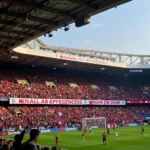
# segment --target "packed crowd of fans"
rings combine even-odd
[[[149,99],[149,93],[145,94],[142,89],[142,85],[136,81],[132,80],[132,82],[124,79],[122,79],[126,81],[120,82],[116,82],[119,78],[114,79],[114,77],[106,76],[89,76],[85,74],[81,74],[74,72],[69,73],[61,72],[41,73],[31,72],[29,73],[28,71],[24,72],[0,71],[0,98],[41,98],[64,99],[87,99],[94,100],[98,99],[107,100],[124,100]],[[57,128],[66,127],[81,126],[82,122],[82,118],[106,117],[106,123],[122,123],[126,124],[131,123],[141,122],[144,120],[139,116],[142,114],[150,114],[150,107],[124,107],[106,106],[108,107],[100,106],[10,106],[9,104],[0,106],[0,130],[3,131],[8,129],[12,129],[18,130],[26,128],[27,125],[31,128]],[[0,150],[13,150],[14,145],[13,141],[9,141],[4,139],[0,139]],[[49,150],[49,147],[41,148],[37,144],[37,150]],[[56,86],[49,86],[44,82],[52,82]],[[28,82],[26,83],[18,83],[18,80],[23,80]],[[70,83],[77,85],[76,87],[71,87]],[[92,87],[93,84],[96,87]],[[57,148],[55,146],[54,150]]]
[[[52,107],[44,106],[40,107],[36,106],[32,107],[28,106],[23,106],[19,107],[15,106],[11,106],[7,107],[0,107],[0,112],[1,110],[0,117],[0,128],[14,128],[19,129],[20,127],[25,128],[28,124],[32,127],[39,127],[52,128],[64,126],[74,126],[81,125],[82,119],[83,118],[102,117],[106,117],[107,123],[111,123],[115,122],[116,123],[120,123],[125,122],[123,123],[141,122],[142,120],[139,116],[133,113],[132,113],[126,109],[121,107],[99,107],[95,106],[89,107],[76,107],[70,106],[66,107],[62,106],[58,107]]]
[[[148,99],[148,95],[144,94],[141,89],[141,87],[137,82],[129,83],[125,82],[120,84],[115,84],[118,82],[114,82],[112,78],[110,77],[104,78],[106,77],[102,75],[99,77],[91,77],[87,76],[77,73],[56,73],[54,72],[49,74],[35,73],[31,73],[23,72],[19,73],[13,72],[8,72],[4,71],[6,72],[0,72],[0,97],[7,98],[11,98],[9,97],[16,98],[43,98],[64,99],[89,99],[94,100],[92,99],[113,100],[121,100],[126,99],[124,100],[141,99]],[[56,87],[52,86],[52,87],[46,85],[45,81],[52,82],[56,85]],[[16,81],[21,79],[26,81],[30,84],[20,84]],[[74,83],[79,87],[74,87],[76,88],[71,87],[69,83]],[[96,88],[92,88],[91,85],[95,85],[98,87]],[[114,88],[110,88],[110,87],[110,86]]]
[[[12,140],[0,139],[0,150],[13,150],[12,146],[13,148],[13,141]]]
[[[131,106],[133,107],[129,106],[128,105],[127,109],[139,115],[150,115],[150,106]]]

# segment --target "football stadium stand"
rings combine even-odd
[[[119,102],[120,106],[86,106],[78,105],[80,106],[66,106],[56,105],[55,100],[72,100],[76,101],[83,100],[90,100],[90,104],[93,105],[92,101],[96,102],[100,100],[111,101],[119,101],[123,100],[127,102],[139,100],[144,100],[149,103],[149,92],[142,91],[146,83],[147,88],[149,85],[145,77],[145,81],[140,81],[138,77],[123,77],[119,75],[117,76],[95,73],[78,72],[74,71],[58,70],[60,69],[55,70],[47,71],[47,69],[26,68],[21,66],[11,69],[11,68],[3,70],[1,68],[0,75],[0,98],[9,98],[13,102],[9,104],[17,104],[16,102],[23,104],[18,106],[16,105],[2,104],[0,108],[0,128],[14,128],[18,129],[20,125],[24,128],[26,126],[30,124],[33,127],[43,127],[48,128],[66,126],[76,126],[81,124],[81,119],[91,117],[106,117],[107,123],[122,123],[126,124],[129,123],[142,122],[141,114],[149,113],[149,107],[126,107]],[[43,106],[35,102],[39,99],[51,99],[55,102],[50,105],[45,105],[49,103],[47,103]],[[36,104],[31,106],[31,102],[23,103],[28,99],[33,99],[32,104]],[[112,105],[116,103],[112,103]]]
[[[16,128],[18,131],[20,124],[24,129],[29,124],[31,128],[44,127],[47,129],[50,128],[58,128],[66,126],[71,127],[81,125],[81,122],[82,118],[97,117],[102,117],[102,116],[107,118],[107,123],[120,123],[124,122],[125,124],[129,123],[133,123],[142,122],[142,118],[135,114],[128,111],[127,109],[119,107],[99,107],[95,106],[91,107],[70,107],[72,106],[65,107],[61,106],[57,107],[51,106],[53,107],[43,106],[18,106],[10,106],[6,107],[0,107],[0,111],[3,112],[0,116],[2,118],[0,122],[0,128]]]
[[[68,72],[70,71],[63,72],[59,71],[55,72],[55,70],[48,73],[35,72],[32,70],[27,70],[30,72],[22,71],[16,71],[18,72],[10,71],[6,71],[4,72],[0,71],[0,78],[1,82],[0,91],[0,97],[7,98],[41,98],[64,99],[85,99],[96,100],[100,99],[105,100],[136,100],[138,99],[143,100],[149,98],[149,92],[146,93],[141,89],[144,88],[136,79],[131,81],[126,79],[124,82],[124,78],[120,79],[120,82],[118,83],[116,78],[112,76],[106,76],[101,74],[95,75],[91,73],[90,75],[86,75],[86,73],[76,72]]]
[[[143,125],[145,118],[150,116],[150,95],[149,68],[150,56],[142,55],[135,55],[116,53],[105,52],[74,49],[53,46],[48,47],[44,44],[39,46],[41,50],[36,50],[27,43],[28,48],[17,47],[42,35],[49,36],[53,36],[51,32],[61,29],[65,31],[69,31],[69,24],[75,22],[76,28],[90,23],[90,17],[96,14],[118,6],[132,0],[129,0],[67,0],[60,1],[40,0],[30,1],[26,0],[1,0],[0,3],[0,87],[0,134],[2,136],[19,133],[28,126],[29,129],[37,128],[42,132],[52,132],[57,130],[62,131],[67,128],[79,129],[82,125],[82,118],[106,117],[107,127],[110,127]],[[0,149],[5,150],[11,150],[14,148],[13,141],[4,139],[0,139]],[[47,147],[43,148],[38,148],[38,150],[51,150]],[[130,64],[124,64],[130,58]],[[134,64],[138,59],[139,63]],[[123,59],[124,55],[128,58]],[[135,73],[143,73],[139,75]],[[131,57],[137,57],[134,59]],[[55,147],[51,149],[57,149]]]

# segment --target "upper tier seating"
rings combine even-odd
[[[100,77],[90,76],[83,74],[80,75],[79,73],[74,74],[66,72],[66,73],[62,72],[56,73],[54,72],[45,74],[40,73],[16,72],[4,71],[6,72],[0,72],[0,97],[7,98],[13,97],[20,98],[42,98],[65,99],[89,99],[94,100],[92,99],[113,100],[121,100],[144,99],[148,99],[148,95],[142,93],[141,87],[136,81],[134,82],[126,82],[126,81],[119,84],[118,85],[117,79],[112,78],[110,77],[106,77],[102,75]],[[53,82],[56,86],[56,88],[52,87],[46,85],[45,81]],[[30,84],[21,84],[16,81],[21,80],[26,81]],[[75,83],[78,87],[74,88],[70,86],[70,83]],[[95,85],[99,88],[96,89],[92,88],[91,85]]]

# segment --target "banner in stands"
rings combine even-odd
[[[150,100],[130,100],[126,102],[129,104],[150,104]]]
[[[38,99],[30,98],[32,99],[28,98],[10,98],[9,103],[12,104],[37,104],[41,105],[39,104],[50,105],[126,105],[126,104],[125,100],[88,100],[72,99]]]
[[[9,99],[7,98],[0,98],[0,101],[7,102],[5,101],[9,101]]]

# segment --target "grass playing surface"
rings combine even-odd
[[[141,134],[141,127],[128,127],[118,128],[117,130],[119,134],[119,137],[117,141],[115,137],[115,133],[112,128],[110,131],[111,135],[107,136],[107,141],[106,145],[103,145],[102,142],[102,134],[105,130],[106,133],[106,129],[97,129],[93,130],[93,134],[89,133],[86,133],[85,137],[85,141],[83,142],[81,134],[82,134],[82,132],[76,131],[70,131],[58,133],[52,133],[54,132],[48,133],[41,133],[38,140],[37,144],[40,144],[44,146],[49,146],[51,147],[55,145],[55,135],[58,134],[59,136],[59,147],[69,150],[116,150],[150,150],[150,126],[145,126],[145,134]],[[24,137],[24,141],[26,141],[29,137],[29,135],[27,135]],[[8,136],[5,138],[12,139],[13,139],[13,136]]]

